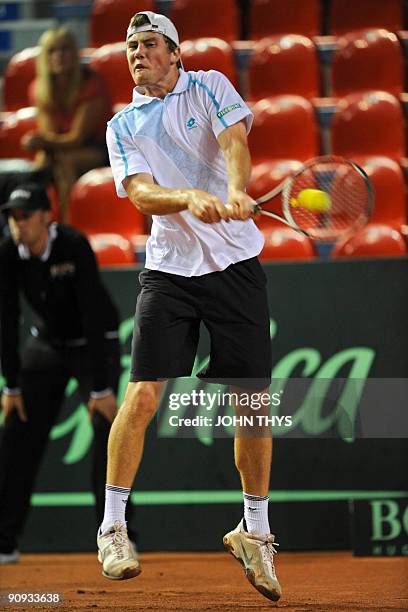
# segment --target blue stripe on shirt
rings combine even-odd
[[[220,105],[215,96],[214,92],[213,92],[202,82],[192,78],[190,74],[189,75],[189,80],[188,89],[190,86],[190,84],[195,84],[203,88],[206,92],[212,101],[215,107],[217,112],[220,110]],[[225,128],[229,127],[224,118],[217,115],[222,124]]]
[[[119,133],[115,130],[116,143],[117,143],[120,152],[125,166],[125,175],[128,176],[128,163],[122,142],[121,142]]]

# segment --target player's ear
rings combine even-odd
[[[181,52],[180,47],[178,47],[173,51],[171,53],[171,64],[177,64],[178,62],[181,58]]]

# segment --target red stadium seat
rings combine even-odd
[[[274,34],[281,34],[288,33],[301,34],[310,37],[320,34],[320,4],[319,0],[251,0],[250,7],[250,34],[252,39],[259,39]]]
[[[268,37],[258,41],[254,46],[249,65],[249,86],[250,96],[256,99],[274,95],[285,94],[299,95],[309,98],[319,95],[319,73],[316,49],[312,41],[304,36],[292,34],[281,36]]]
[[[147,10],[151,11],[155,11],[155,4],[154,0],[95,0],[93,4],[90,26],[90,31],[91,43],[94,47],[98,47],[108,43],[123,41],[126,39],[126,31],[132,16],[138,12]]]
[[[251,197],[256,199],[264,195],[273,189],[301,166],[301,162],[290,160],[280,160],[260,163],[254,166],[250,182],[248,186],[248,192]],[[260,215],[256,221],[257,226],[261,229],[277,225],[282,228],[280,221],[264,215]],[[282,214],[281,193],[268,204],[268,209],[275,213]]]
[[[338,39],[337,48],[332,60],[332,95],[340,97],[358,90],[382,90],[398,96],[404,89],[404,75],[403,54],[397,36],[393,33],[383,29],[368,29],[346,34]]]
[[[302,260],[315,258],[315,252],[313,244],[310,239],[303,235],[299,232],[291,228],[282,225],[279,227],[272,227],[267,229],[263,229],[263,233],[265,238],[265,245],[259,256],[260,260],[273,260],[277,259],[282,260]]]
[[[217,0],[173,0],[169,16],[174,23],[178,31],[181,40],[205,37],[217,37],[229,42],[239,39],[239,15],[237,5],[235,0],[222,0],[222,4]]]
[[[288,160],[279,160],[275,161],[267,161],[254,165],[253,171],[251,177],[248,187],[248,192],[255,200],[273,189],[283,181],[291,174],[298,170],[302,165],[300,161]]]
[[[406,201],[406,190],[403,172],[399,164],[390,158],[376,156],[364,158],[356,157],[352,159],[361,166],[365,171],[373,184],[375,197],[375,202],[373,211],[370,222],[392,226],[399,230],[407,222]]]
[[[26,152],[20,145],[21,139],[26,133],[37,129],[37,122],[36,118],[37,112],[36,108],[32,107],[28,107],[9,114],[4,122],[0,126],[0,158],[16,158],[33,159],[35,154]]]
[[[399,257],[407,255],[407,249],[405,241],[400,232],[394,228],[380,224],[369,224],[360,230],[353,236],[337,244],[332,251],[331,258],[362,257],[378,257],[395,256]]]
[[[256,164],[266,160],[297,160],[304,161],[318,154],[318,134],[313,107],[309,101],[299,96],[284,95],[262,99],[255,103],[252,108],[254,115],[253,127],[249,135],[249,144],[253,159]]]
[[[39,47],[31,47],[17,53],[11,58],[6,67],[4,77],[4,111],[15,111],[21,108],[28,107],[30,103],[28,96],[28,89],[29,85],[36,75],[36,59],[39,53]]]
[[[233,50],[229,43],[218,38],[201,38],[194,40],[184,40],[181,44],[182,59],[185,70],[191,70],[195,71],[202,70],[209,70],[213,69],[221,72],[237,87],[237,78],[234,60],[234,55]]]
[[[107,266],[111,267],[127,265],[134,265],[136,261],[132,247],[129,241],[120,235],[108,233],[101,234],[92,234],[88,236],[91,246],[95,253],[98,262],[100,266]]]
[[[135,240],[138,235],[145,234],[145,218],[127,198],[117,198],[111,169],[107,167],[93,170],[80,177],[72,190],[68,214],[68,222],[88,235],[109,232],[119,234],[131,241]]]
[[[90,66],[102,75],[108,87],[111,97],[113,106],[120,104],[127,104],[131,102],[134,83],[129,70],[126,55],[126,42],[118,42],[102,46],[100,49],[95,50],[91,57]]]
[[[331,134],[332,149],[333,153],[347,157],[374,155],[386,156],[398,160],[404,155],[404,127],[402,110],[399,101],[389,93],[380,91],[372,91],[370,92],[360,92],[347,95],[339,101],[337,110],[333,118]]]
[[[331,0],[329,24],[329,33],[335,35],[340,35],[350,31],[365,28],[384,28],[390,31],[394,32],[403,28],[403,0]]]

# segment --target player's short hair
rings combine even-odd
[[[131,20],[130,27],[139,27],[150,24],[148,17],[144,14],[136,14]],[[165,35],[163,33],[162,35],[170,52],[174,52],[177,47],[177,45]]]

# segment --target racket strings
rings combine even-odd
[[[346,162],[340,164],[327,162],[304,168],[293,180],[288,191],[284,196],[284,204],[287,212],[297,226],[306,231],[312,238],[327,240],[333,239],[362,223],[366,220],[366,213],[368,205],[368,193],[366,179],[352,165]],[[323,207],[307,205],[308,200],[313,205],[313,200],[309,197],[302,206],[302,194],[307,194],[306,190],[313,190],[326,194],[323,200],[314,198],[317,202],[325,202]]]

